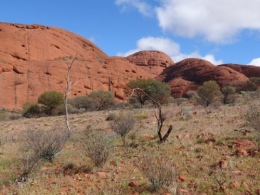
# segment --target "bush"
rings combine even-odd
[[[33,154],[25,154],[23,158],[21,160],[21,164],[19,168],[20,169],[20,173],[18,179],[18,181],[23,182],[27,181],[29,176],[34,172],[39,169],[40,166],[42,161],[41,160],[37,155]]]
[[[133,129],[135,122],[133,115],[129,113],[124,113],[119,115],[111,124],[111,128],[119,135],[120,135],[124,145],[126,144],[126,135]]]
[[[27,118],[37,118],[41,116],[42,114],[42,110],[40,106],[35,103],[29,102],[25,102],[23,106],[22,115],[23,116]]]
[[[174,168],[166,164],[169,163],[168,159],[164,159],[157,157],[153,157],[145,156],[138,164],[140,170],[151,183],[151,191],[157,191],[165,186],[166,188],[170,186],[175,185],[175,173]]]
[[[245,116],[245,118],[247,121],[249,125],[250,126],[256,130],[260,132],[260,105],[259,103],[255,103],[257,104],[250,105],[248,110]]]
[[[48,91],[46,92],[45,92],[39,96],[38,101],[39,104],[43,104],[45,107],[45,113],[48,115],[52,115],[54,110],[63,103],[63,94],[61,92],[53,91]]]
[[[235,87],[230,86],[226,86],[221,89],[221,90],[223,97],[223,103],[226,104],[234,103],[235,99],[236,90]]]
[[[92,132],[87,131],[79,138],[83,149],[85,153],[93,162],[97,167],[103,167],[106,162],[111,154],[114,148],[114,137],[111,133],[101,132],[96,132],[90,131]]]
[[[34,157],[35,156],[39,158],[39,159],[46,160],[52,162],[58,154],[63,148],[68,139],[68,135],[66,131],[62,130],[45,131],[43,130],[30,130],[26,132],[25,139],[25,145],[27,149],[32,151]]]
[[[97,106],[95,101],[92,100],[89,96],[85,95],[86,96],[79,96],[69,99],[68,98],[68,103],[74,107],[74,108],[79,109],[84,109],[89,111],[94,110],[95,110]]]
[[[196,98],[196,100],[199,104],[205,106],[203,107],[207,107],[213,102],[220,96],[220,89],[216,81],[206,81],[208,82],[204,82],[203,85],[198,88],[197,93],[198,94]]]
[[[111,107],[115,102],[115,98],[113,93],[109,91],[104,91],[101,90],[97,91],[93,91],[87,96],[90,98],[91,102],[94,106],[95,110],[98,110],[96,111],[107,109]]]
[[[165,83],[151,79],[139,79],[141,78],[134,80],[130,81],[127,85],[128,86],[128,90],[126,91],[127,95],[131,95],[131,101],[134,102],[133,99],[133,98],[137,100],[141,105],[142,108],[147,100],[151,100],[151,98],[157,102],[161,104],[164,103],[168,103],[169,98],[171,93],[171,89],[169,85],[166,83]],[[134,89],[138,89],[137,88],[140,90],[135,90],[133,94],[133,91]]]
[[[168,103],[171,93],[171,89],[169,85],[166,83],[158,81],[154,81],[147,87],[146,91],[149,96],[158,103],[162,104],[167,103]]]

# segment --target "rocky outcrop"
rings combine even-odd
[[[188,90],[192,90],[196,89],[196,86],[202,85],[204,81],[212,80],[216,80],[220,86],[227,83],[231,83],[235,81],[244,82],[248,80],[246,76],[230,68],[222,66],[216,66],[205,60],[194,58],[189,58],[179,62],[174,64],[174,65],[167,68],[158,76],[155,78],[161,81],[169,83],[171,87],[172,91],[172,95],[175,97],[180,97],[185,96],[185,94]]]
[[[174,63],[170,57],[164,53],[159,51],[153,51],[143,50],[145,51],[140,51],[133,54],[127,57],[126,58],[126,59],[135,64],[142,67],[143,69],[149,73],[154,75],[155,76],[159,75],[164,69],[174,64]]]
[[[0,107],[4,107],[10,109],[21,109],[22,105],[27,101],[37,101],[38,96],[45,91],[51,90],[64,91],[65,83],[65,78],[67,67],[67,63],[70,63],[74,57],[78,57],[71,70],[71,81],[77,82],[72,89],[71,96],[84,95],[89,93],[93,90],[109,90],[113,92],[118,99],[124,99],[124,90],[126,83],[133,79],[140,78],[149,78],[154,77],[138,66],[121,57],[109,57],[100,49],[96,45],[84,38],[75,34],[59,28],[51,27],[47,27],[40,25],[28,25],[0,23]]]
[[[260,67],[258,66],[249,65],[233,64],[223,64],[219,66],[221,66],[228,67],[238,72],[243,74],[249,78],[252,77],[260,77]]]

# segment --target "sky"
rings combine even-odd
[[[209,61],[216,65],[226,63],[260,65],[260,0],[181,0],[0,0],[0,22],[4,22],[28,24],[42,24],[42,25],[59,27],[80,35],[88,39],[94,43],[109,56],[126,56],[141,50],[159,50],[169,55],[175,63],[186,58],[192,57],[201,58]]]

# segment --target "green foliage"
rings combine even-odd
[[[89,99],[90,97],[91,103],[97,111],[107,109],[111,107],[111,106],[115,104],[115,98],[113,93],[109,91],[104,91],[100,90],[98,91],[93,91],[88,95]]]
[[[141,78],[134,80],[130,81],[127,85],[129,88],[127,92],[129,93],[127,94],[132,94],[132,97],[130,98],[134,98],[141,104],[141,108],[147,100],[151,100],[151,98],[160,103],[164,103],[168,102],[168,98],[170,97],[171,91],[170,87],[168,84],[158,81],[156,81],[152,79],[142,79]],[[142,90],[135,90],[133,94],[133,89],[135,89],[138,88]],[[150,99],[149,96],[151,97]]]
[[[42,110],[40,106],[39,106],[35,103],[29,102],[25,102],[23,106],[22,115],[23,116],[27,118],[37,118],[41,116],[42,114]]]
[[[216,81],[206,81],[208,82],[204,82],[203,85],[198,88],[197,93],[198,95],[196,99],[198,103],[204,106],[204,107],[208,107],[211,103],[215,101],[218,96],[219,98],[220,93],[220,89]]]
[[[221,90],[223,97],[223,103],[226,104],[234,103],[235,99],[236,90],[235,87],[231,86],[226,86],[221,89]]]
[[[78,96],[68,99],[68,104],[72,105],[74,108],[78,109],[93,110],[94,110],[95,106],[95,104],[93,104],[93,102],[91,98],[86,95],[82,96]]]
[[[52,115],[53,111],[60,105],[63,104],[63,94],[61,92],[53,91],[47,91],[40,95],[38,99],[38,103],[41,104],[45,105],[45,113],[48,115]]]
[[[153,81],[152,79],[145,79],[139,78],[135,80],[132,80],[127,84],[128,88],[129,88],[127,92],[129,95],[132,94],[133,89],[138,88],[142,89],[144,92],[150,86]],[[139,90],[137,90],[132,96],[132,98],[138,99],[136,100],[141,104],[141,108],[143,106],[145,102],[149,99],[147,95],[141,91]]]
[[[147,93],[152,99],[161,104],[166,103],[168,103],[168,100],[171,94],[171,90],[170,86],[166,83],[158,81],[154,81],[147,87],[146,91]]]

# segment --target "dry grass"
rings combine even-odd
[[[206,114],[204,109],[186,102],[181,106],[187,106],[189,115],[192,113],[192,117],[183,117],[186,111],[174,104],[163,107],[169,114],[162,131],[166,131],[169,124],[173,124],[173,131],[165,143],[159,144],[156,136],[156,120],[152,109],[134,109],[130,111],[135,116],[147,116],[138,118],[135,128],[140,128],[131,139],[132,147],[123,147],[120,138],[116,139],[114,151],[103,167],[96,167],[90,159],[82,151],[79,136],[89,128],[92,132],[103,131],[113,133],[109,126],[110,121],[106,121],[109,111],[103,111],[70,115],[70,120],[73,131],[70,139],[58,157],[54,162],[45,162],[41,168],[26,182],[15,182],[19,160],[19,152],[22,142],[22,137],[28,129],[44,129],[49,130],[53,128],[53,124],[57,124],[61,127],[65,126],[64,116],[40,118],[36,119],[21,119],[13,121],[1,121],[0,130],[1,143],[0,148],[0,194],[17,194],[21,195],[32,194],[102,194],[106,195],[127,194],[162,194],[171,190],[167,186],[154,193],[150,189],[151,182],[140,169],[139,163],[144,159],[143,155],[148,153],[150,158],[157,157],[162,158],[166,157],[171,159],[176,176],[177,194],[232,194],[236,195],[243,194],[257,194],[256,190],[260,190],[259,132],[253,130],[246,126],[245,114],[248,108],[246,103],[242,102],[234,106],[223,106],[216,109],[210,109],[210,113]],[[246,156],[238,156],[233,141],[238,139],[245,139],[250,140],[256,145],[253,152]],[[226,163],[224,167],[219,166],[220,160]],[[203,138],[203,142],[197,141]],[[234,188],[233,182],[237,184]],[[221,186],[218,181],[222,181]]]

